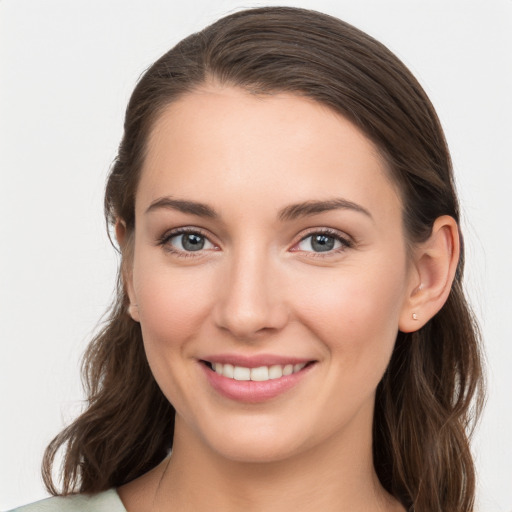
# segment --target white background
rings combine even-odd
[[[0,510],[45,497],[38,470],[44,446],[80,408],[82,396],[78,371],[79,357],[111,298],[117,260],[105,234],[102,212],[103,185],[121,135],[124,108],[137,78],[149,64],[180,39],[235,9],[275,3],[254,1],[162,0],[0,0],[0,386]],[[451,149],[463,208],[468,265],[467,280],[471,301],[482,323],[488,361],[489,399],[474,445],[479,479],[479,510],[483,512],[512,512],[512,325],[512,231],[511,227],[512,159],[512,0],[393,0],[281,1],[276,4],[307,7],[331,13],[363,29],[390,47],[416,74],[438,110]]]

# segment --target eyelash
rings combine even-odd
[[[187,234],[194,234],[202,237],[208,240],[210,240],[207,234],[198,228],[181,228],[168,232],[164,233],[164,235],[158,239],[157,244],[163,247],[165,251],[169,252],[178,257],[183,258],[198,257],[193,253],[197,251],[182,251],[175,248],[168,243],[171,239],[180,235]]]
[[[308,252],[308,257],[321,258],[327,258],[341,253],[347,249],[354,247],[354,242],[347,237],[342,236],[338,231],[328,228],[321,228],[319,229],[313,229],[300,238],[298,242],[294,244],[294,247],[298,245],[305,240],[315,235],[323,235],[334,239],[340,243],[342,247],[328,251],[323,252],[307,251],[294,250],[293,252]]]
[[[295,247],[305,240],[314,235],[323,235],[332,238],[341,243],[341,247],[333,250],[322,252],[309,251],[291,250],[294,252],[305,252],[309,254],[309,257],[322,258],[327,258],[335,254],[338,254],[354,246],[354,242],[347,238],[340,235],[338,231],[329,228],[313,229],[305,235],[301,237],[299,241],[294,244]],[[194,234],[205,238],[211,242],[207,234],[200,229],[192,228],[180,228],[166,233],[157,240],[157,245],[161,246],[167,251],[178,257],[183,258],[197,257],[195,252],[199,253],[203,251],[184,251],[175,248],[168,242],[173,238],[185,234]]]

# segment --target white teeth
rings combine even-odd
[[[250,373],[252,382],[253,381],[265,381],[269,379],[269,371],[268,367],[264,366],[256,368],[252,368]]]
[[[279,365],[274,365],[269,367],[268,376],[269,374],[269,379],[274,379],[281,378],[283,375],[283,370],[281,366]]]
[[[226,364],[222,365],[221,363],[216,363],[219,364],[222,368],[222,373],[219,374],[223,375],[229,378],[234,378],[234,366],[230,364]],[[214,368],[217,373],[219,373],[215,368]]]
[[[228,377],[229,379],[233,379],[235,376],[235,367],[231,364],[223,364],[222,367],[222,371],[221,375],[224,375],[224,377]]]
[[[251,380],[251,369],[243,367],[235,366],[234,369],[234,379],[240,381],[246,381]]]
[[[306,366],[306,363],[279,365],[263,366],[255,368],[250,368],[238,366],[234,366],[230,364],[212,363],[212,368],[216,373],[225,377],[241,381],[264,381],[276,379],[299,372],[301,370]]]

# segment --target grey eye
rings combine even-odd
[[[338,248],[342,246],[342,242],[335,237],[327,234],[317,233],[304,238],[298,245],[299,250],[309,252],[327,252]]]
[[[213,247],[213,244],[207,240],[207,238],[197,233],[181,233],[170,238],[169,243],[175,247],[176,249],[189,252],[194,251],[198,251],[206,248],[208,249]]]

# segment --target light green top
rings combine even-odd
[[[120,499],[118,494],[115,489],[111,489],[94,495],[88,495],[82,494],[63,497],[53,497],[42,500],[35,503],[20,507],[9,512],[127,512]]]

